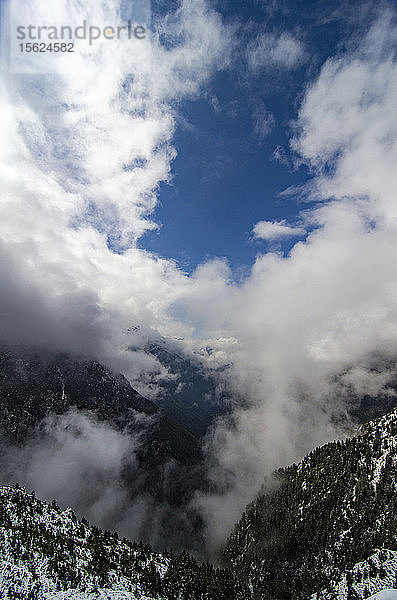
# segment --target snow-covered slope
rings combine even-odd
[[[0,487],[0,598],[6,600],[41,600],[49,598],[59,600],[175,600],[188,600],[209,598],[218,600],[245,599],[249,597],[237,583],[230,572],[216,570],[208,565],[199,565],[189,554],[156,553],[148,546],[118,539],[117,534],[91,526],[84,520],[78,521],[70,509],[62,512],[53,501],[50,507],[22,489]]]
[[[372,596],[367,600],[397,600],[397,590],[395,589],[386,589]]]
[[[111,590],[111,589],[98,588],[97,591],[91,593],[87,592],[82,592],[78,590],[69,590],[65,592],[50,593],[42,600],[153,600],[152,598],[144,594],[139,594],[135,593]]]
[[[338,580],[329,582],[328,589],[313,595],[310,600],[332,600],[336,598],[339,600],[349,600],[352,598],[368,598],[369,594],[373,594],[388,587],[391,588],[397,583],[396,579],[397,569],[397,551],[385,550],[378,550],[365,560],[358,563],[351,569],[342,574]],[[394,590],[394,598],[397,600],[397,590]],[[384,598],[375,594],[374,598]]]
[[[293,600],[310,598],[348,600],[367,598],[376,591],[396,584],[397,520],[397,410],[362,427],[358,435],[343,442],[333,442],[313,451],[300,463],[278,471],[269,491],[261,494],[246,510],[224,549],[225,564],[237,570],[253,589],[256,597],[266,600]]]
[[[54,502],[51,507],[21,489],[2,487],[0,491],[0,516],[1,520],[0,535],[1,558],[0,563],[0,598],[12,598],[13,594],[22,594],[22,598],[51,597],[63,587],[80,588],[81,592],[92,593],[100,587],[110,588],[115,591],[129,592],[131,600],[142,595],[142,580],[148,571],[160,577],[167,571],[170,562],[168,558],[150,552],[147,548],[125,543],[109,532],[104,532],[83,522],[77,521],[71,509],[61,512]]]

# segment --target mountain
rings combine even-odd
[[[148,388],[152,387],[156,392],[153,400],[170,418],[198,436],[204,436],[216,417],[225,413],[230,405],[229,396],[219,375],[222,369],[214,369],[204,368],[203,363],[193,353],[189,356],[185,354],[175,341],[159,337],[155,339],[145,340],[143,349],[145,353],[155,358],[161,366],[162,372],[153,374],[151,380],[149,374],[146,378],[145,383]],[[131,347],[133,352],[136,348]]]
[[[124,456],[120,476],[116,474],[112,485],[112,473],[99,470],[91,472],[90,507],[86,496],[80,496],[80,501],[67,500],[79,514],[88,514],[99,525],[118,528],[126,515],[114,513],[99,513],[95,507],[99,499],[95,477],[98,472],[98,489],[114,489],[112,496],[123,493],[123,510],[127,511],[129,506],[135,506],[140,518],[136,521],[140,539],[154,544],[161,550],[167,543],[179,548],[185,547],[196,548],[201,544],[202,523],[196,511],[189,507],[196,490],[205,490],[207,485],[199,438],[174,421],[154,404],[140,395],[121,374],[116,374],[97,362],[63,354],[52,354],[28,350],[2,348],[0,352],[0,435],[1,446],[0,467],[6,478],[2,483],[27,482],[29,477],[14,475],[8,464],[8,453],[17,453],[18,448],[41,447],[42,443],[51,443],[54,419],[52,415],[62,415],[65,420],[55,421],[56,426],[72,431],[76,419],[94,418],[94,424],[103,422],[122,434],[124,440],[131,440],[133,451]],[[75,482],[66,480],[59,482],[60,496],[57,501],[64,501],[63,491]],[[150,512],[155,513],[156,526],[150,527]],[[72,434],[76,439],[85,434],[78,431]],[[121,526],[124,532],[130,531],[128,523]],[[80,459],[74,455],[69,460],[74,463]],[[39,493],[45,494],[38,483],[36,487]],[[70,477],[74,478],[74,469],[69,469]]]
[[[344,398],[347,411],[354,422],[362,424],[380,417],[394,410],[397,406],[397,365],[395,360],[378,354],[373,353],[367,357],[360,367],[354,366],[347,368],[333,377],[332,382],[337,395]]]
[[[273,478],[265,483],[263,491],[247,508],[223,550],[223,564],[237,572],[252,589],[255,598],[266,600],[308,599],[320,600],[364,598],[390,584],[396,585],[397,517],[396,473],[397,459],[397,410],[362,427],[358,435],[344,441],[336,441],[315,449],[301,463],[279,469]],[[363,579],[367,578],[366,585],[360,586]]]
[[[140,414],[153,416],[151,424],[151,440],[152,456],[156,453],[165,456],[172,457],[184,464],[194,464],[201,459],[200,443],[196,436],[162,413],[156,405],[139,394],[122,375],[114,373],[96,361],[83,359],[64,354],[52,354],[23,349],[1,348],[0,353],[0,427],[4,434],[11,439],[21,442],[37,423],[51,412],[57,414],[65,413],[72,406],[80,410],[94,411],[100,419],[108,421],[120,428],[142,429],[142,420],[137,422],[136,416]]]
[[[122,486],[128,491],[130,504],[143,499],[147,506],[138,538],[148,540],[152,530],[159,529],[161,539],[156,552],[151,547],[118,539],[117,534],[78,521],[71,510],[61,512],[54,502],[50,507],[20,488],[0,487],[0,598],[92,600],[96,598],[124,600],[238,599],[253,600],[362,600],[383,589],[397,587],[397,410],[361,426],[354,437],[316,448],[299,463],[281,469],[265,481],[261,493],[247,508],[223,549],[221,557],[222,571],[199,563],[185,552],[179,555],[160,551],[166,546],[200,548],[202,523],[190,504],[197,489],[205,491],[208,487],[198,438],[137,392],[122,375],[116,374],[97,362],[61,354],[54,355],[2,347],[0,354],[0,425],[6,444],[22,446],[41,433],[40,425],[49,414],[66,415],[72,409],[91,415],[139,441],[135,459],[123,465]],[[185,381],[195,379],[183,359],[158,348],[151,348],[176,373],[186,367]],[[393,395],[387,391],[384,402],[394,401]]]
[[[397,570],[397,551],[382,549],[376,552],[366,559],[357,563],[351,568],[344,572],[326,589],[313,595],[310,600],[332,600],[336,598],[340,600],[359,599],[366,598],[377,590],[383,590],[387,587],[391,587],[397,584],[396,578]],[[373,598],[388,598],[380,592]],[[394,593],[395,600],[397,600],[397,589]]]
[[[62,512],[54,502],[49,506],[21,488],[0,487],[0,597],[5,600],[41,600],[46,599],[59,600],[67,598],[71,600],[189,600],[243,600],[247,598],[246,591],[236,580],[231,572],[214,568],[207,564],[198,564],[194,558],[185,552],[178,555],[171,552],[156,553],[148,546],[118,538],[117,534],[91,526],[85,519],[77,520],[71,508]]]

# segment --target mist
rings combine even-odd
[[[92,524],[118,532],[122,536],[149,543],[157,550],[188,548],[197,551],[200,543],[193,521],[197,517],[186,503],[172,504],[167,501],[167,489],[162,499],[149,491],[156,482],[149,481],[154,478],[163,480],[165,485],[171,489],[183,472],[183,467],[177,468],[172,458],[151,470],[142,466],[137,455],[148,434],[152,419],[148,418],[139,431],[121,430],[97,417],[93,412],[72,408],[62,415],[50,414],[37,425],[22,445],[12,445],[9,440],[1,440],[0,474],[3,485],[21,484],[29,491],[34,491],[44,500],[50,503],[54,500],[63,510],[71,506],[79,518],[85,517]]]
[[[256,260],[243,278],[237,278],[224,257],[206,261],[188,276],[175,261],[160,257],[139,247],[144,232],[161,227],[155,220],[160,182],[171,182],[178,103],[203,96],[214,72],[231,69],[236,62],[235,25],[225,23],[205,1],[182,2],[172,17],[157,24],[157,33],[136,45],[134,54],[120,41],[111,46],[101,41],[70,63],[60,60],[52,77],[4,72],[0,104],[0,124],[8,142],[0,147],[2,191],[0,214],[1,340],[91,356],[123,372],[138,390],[144,374],[161,372],[158,362],[144,353],[144,338],[132,327],[138,325],[147,337],[177,338],[182,353],[200,356],[206,369],[224,368],[219,372],[235,401],[232,413],[216,422],[204,442],[206,466],[212,493],[198,492],[189,508],[204,519],[206,540],[211,553],[222,544],[247,503],[251,501],[273,469],[298,459],[318,444],[345,435],[351,424],[346,413],[352,388],[357,396],[382,392],[395,371],[389,366],[380,374],[371,370],[371,356],[379,356],[388,366],[397,356],[397,208],[396,200],[397,120],[396,15],[394,7],[383,8],[360,36],[311,75],[292,124],[288,154],[295,169],[303,165],[310,174],[309,184],[282,192],[302,204],[297,223],[265,220],[252,223],[251,237],[260,243]],[[147,524],[147,514],[160,515],[169,508],[152,505],[149,498],[139,495],[132,504],[119,477],[126,463],[133,469],[135,452],[143,440],[127,437],[87,415],[72,413],[45,421],[43,435],[9,457],[8,476],[36,489],[39,494],[73,506],[89,518],[138,538]],[[278,65],[281,41],[288,42],[290,57],[278,68],[293,69],[304,60],[306,50],[287,33],[259,38],[243,55],[252,72],[259,72],[258,47],[265,45]],[[86,15],[79,2],[64,0],[52,8],[54,23],[72,17],[78,24]],[[119,22],[120,6],[92,0],[89,8],[100,22]],[[286,255],[266,242],[298,233],[307,232]],[[160,34],[165,28],[181,42],[170,49],[162,44]],[[44,19],[49,4],[37,1],[34,20]],[[18,2],[20,13],[33,19],[29,2]],[[334,381],[343,372],[346,389]]]

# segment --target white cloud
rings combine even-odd
[[[280,145],[278,145],[274,150],[272,156],[273,159],[288,168],[292,165],[290,165],[290,160],[288,156],[284,147]]]
[[[304,235],[306,232],[305,228],[298,226],[289,226],[284,219],[280,221],[260,221],[256,223],[253,229],[254,238],[268,240],[274,240],[276,239]]]
[[[13,75],[2,69],[3,84],[0,100],[0,123],[7,143],[0,146],[0,174],[3,192],[0,207],[0,237],[3,243],[3,269],[12,265],[12,278],[3,277],[2,292],[7,299],[2,332],[7,339],[21,339],[95,353],[103,359],[120,359],[120,345],[129,343],[119,334],[123,327],[139,322],[166,333],[173,320],[167,312],[187,280],[172,261],[161,260],[135,247],[136,242],[144,232],[157,226],[150,219],[157,202],[158,185],[169,178],[171,163],[176,154],[173,145],[175,103],[200,93],[213,71],[227,64],[230,45],[229,30],[223,27],[218,16],[202,0],[193,3],[183,2],[171,21],[165,24],[168,31],[181,36],[181,42],[175,47],[165,49],[156,38],[134,42],[133,49],[127,40],[99,40],[91,46],[83,46],[71,56],[59,56],[57,61],[44,52],[40,60],[53,62],[51,75]],[[48,16],[48,3],[40,0],[33,4],[19,0],[14,8],[24,21],[76,25],[90,18],[97,23],[119,24],[120,18],[118,3],[91,2],[87,8],[76,0],[65,0],[52,5]],[[190,329],[175,323],[174,331],[186,333]],[[109,246],[126,250],[121,254],[114,253]]]
[[[367,395],[375,398],[381,394],[395,397],[396,393],[391,384],[396,380],[396,368],[387,369],[384,365],[384,370],[378,372],[379,366],[374,360],[375,369],[371,369],[369,365],[358,365],[347,371],[341,378],[341,383],[346,386],[349,392],[357,394],[361,396]]]
[[[126,504],[128,493],[122,478],[123,468],[136,469],[137,462],[135,452],[139,444],[138,438],[115,430],[109,424],[99,422],[94,415],[73,409],[63,415],[49,415],[23,448],[2,448],[3,458],[1,462],[2,478],[11,483],[17,481],[31,489],[39,490],[43,499],[50,501],[55,498],[63,507],[78,507],[80,515],[87,517],[96,523],[114,521]]]
[[[288,32],[284,32],[278,35],[273,33],[263,33],[250,43],[247,49],[247,58],[248,66],[251,71],[256,72],[266,69],[280,68],[293,69],[303,62],[305,55],[303,44]]]
[[[268,110],[263,103],[258,103],[255,107],[252,113],[253,134],[260,142],[264,140],[271,132],[275,125],[275,120],[274,116],[271,111]]]

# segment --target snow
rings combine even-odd
[[[368,600],[397,600],[397,590],[395,589],[385,589],[370,597]]]
[[[147,596],[142,593],[136,594],[132,592],[118,591],[103,588],[99,588],[94,592],[85,592],[75,589],[71,589],[66,591],[58,592],[54,594],[51,593],[44,596],[43,600],[156,600],[152,597]]]
[[[394,584],[397,570],[397,551],[383,549],[377,551],[366,560],[358,563],[350,570],[354,583],[352,588],[357,595],[361,598],[365,598],[367,593],[375,594],[369,598],[376,600],[388,600],[390,596],[378,596],[377,593],[383,593],[384,590],[391,590],[390,586]],[[332,595],[327,594],[324,590],[313,595],[310,600],[327,600],[336,597],[340,600],[347,600],[348,596],[346,572],[344,573],[338,582],[334,582]],[[369,574],[368,570],[371,566],[376,568],[376,574]],[[397,589],[389,600],[397,600]],[[378,572],[381,567],[383,568],[383,573]]]
[[[10,591],[24,598],[32,591],[43,600],[159,600],[158,596],[154,598],[144,593],[135,572],[129,579],[117,571],[109,571],[109,588],[97,588],[94,576],[86,571],[86,566],[91,557],[90,550],[86,542],[92,528],[75,520],[71,509],[61,511],[40,501],[22,489],[16,489],[0,485],[0,497],[3,501],[2,508],[9,519],[10,526],[4,527],[0,526],[0,598],[8,597]],[[53,533],[57,536],[67,536],[75,541],[74,553],[75,569],[84,579],[86,592],[75,588],[59,592],[57,577],[50,567],[48,557],[43,556],[40,549],[30,545],[29,538],[25,540],[20,531],[21,526],[29,527],[30,524],[41,527],[43,533]],[[153,565],[162,578],[169,567],[169,559],[157,553],[147,553],[141,563],[141,568]],[[27,498],[29,502],[24,505],[24,511],[17,510],[15,501],[19,496]],[[125,542],[112,540],[113,551],[123,553]],[[135,550],[127,549],[131,556],[135,555]],[[14,548],[18,548],[17,555]]]

